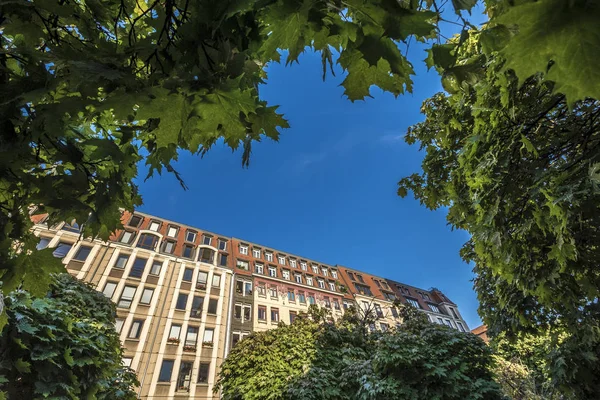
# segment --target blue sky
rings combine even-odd
[[[423,120],[419,110],[424,99],[441,90],[440,79],[435,71],[427,71],[422,61],[426,56],[422,47],[412,42],[409,55],[416,71],[414,93],[395,98],[376,89],[372,90],[373,98],[353,103],[343,97],[342,74],[322,82],[320,56],[309,52],[300,57],[300,63],[289,66],[274,64],[269,67],[267,84],[261,87],[261,96],[272,105],[278,104],[292,127],[283,131],[278,143],[268,140],[254,144],[250,168],[241,168],[241,152],[234,153],[222,144],[217,145],[203,158],[182,153],[176,166],[190,189],[183,191],[174,177],[167,174],[139,183],[144,202],[142,211],[225,235],[237,237],[330,264],[340,264],[423,288],[438,287],[456,303],[471,329],[480,324],[477,299],[472,287],[472,268],[459,258],[459,249],[469,236],[465,231],[452,231],[446,223],[444,210],[429,211],[411,197],[401,199],[396,194],[398,179],[420,170],[421,154],[416,146],[409,146],[402,140],[408,126]]]

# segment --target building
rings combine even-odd
[[[475,328],[470,332],[481,338],[485,343],[489,343],[489,338],[487,334],[488,329],[486,325],[482,325],[480,326]]]
[[[327,264],[239,239],[217,234],[138,212],[124,212],[122,218],[124,228],[116,232],[106,241],[81,238],[77,223],[47,226],[44,215],[31,216],[35,224],[32,232],[40,238],[38,248],[54,247],[54,255],[61,258],[69,273],[93,285],[117,305],[116,327],[124,348],[124,362],[136,371],[140,381],[139,396],[144,399],[179,399],[218,398],[213,390],[220,365],[233,345],[251,333],[276,327],[280,322],[291,323],[298,314],[307,310],[312,303],[331,309],[332,318],[339,318],[348,307],[353,306],[377,316],[377,322],[370,328],[385,330],[402,322],[393,304],[396,300],[413,305],[427,314],[432,322],[444,324],[465,332],[470,331],[455,305],[438,289],[424,290],[341,266]]]

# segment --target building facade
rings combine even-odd
[[[333,320],[340,317],[350,305],[377,316],[377,322],[370,328],[385,330],[402,322],[393,306],[395,301],[411,304],[427,314],[432,322],[447,325],[464,332],[470,331],[455,306],[439,289],[424,290],[342,266],[327,264],[239,239],[225,236],[137,212],[133,214],[125,212],[122,217],[123,229],[116,232],[106,241],[81,238],[77,224],[63,224],[47,226],[44,215],[33,215],[34,232],[39,238],[39,249],[49,247],[54,249],[54,255],[62,259],[67,271],[79,279],[90,283],[117,305],[116,327],[124,348],[124,363],[136,371],[140,382],[139,397],[145,399],[202,399],[219,397],[213,390],[221,363],[234,345],[250,333],[275,327],[281,322],[289,324],[312,304],[330,309]]]

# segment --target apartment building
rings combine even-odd
[[[122,217],[123,229],[116,232],[106,241],[81,238],[77,223],[47,226],[44,215],[33,215],[34,232],[40,239],[38,248],[53,247],[55,256],[61,258],[69,273],[93,285],[117,305],[116,329],[124,346],[124,363],[137,371],[140,382],[139,397],[145,399],[202,399],[219,397],[213,390],[220,365],[232,347],[250,333],[275,327],[281,322],[289,324],[312,304],[330,309],[333,320],[339,318],[350,305],[375,315],[378,321],[370,328],[385,330],[402,322],[393,304],[396,300],[411,304],[427,314],[432,322],[444,324],[465,332],[469,330],[456,305],[437,289],[424,290],[339,265],[330,265],[254,243],[213,233],[139,212],[124,212]]]

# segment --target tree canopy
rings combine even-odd
[[[401,306],[400,313],[404,320],[403,324],[386,332],[370,331],[371,318],[348,312],[341,320],[334,322],[315,314],[313,310],[290,325],[282,325],[276,329],[252,334],[236,344],[222,366],[217,387],[225,400],[280,399],[431,399],[501,399],[502,395],[490,372],[491,361],[490,350],[476,335],[462,333],[448,327],[429,323],[425,315],[410,306]]]
[[[267,66],[286,55],[286,63],[298,62],[300,54],[309,48],[319,52],[323,62],[323,78],[336,62],[344,72],[343,86],[345,95],[352,101],[369,97],[372,85],[396,95],[412,90],[413,67],[400,46],[412,40],[440,42],[440,25],[454,12],[462,30],[461,41],[469,37],[468,13],[477,2],[473,0],[455,0],[446,9],[435,1],[357,0],[285,0],[169,1],[133,0],[78,1],[35,0],[4,2],[0,7],[0,92],[4,95],[0,107],[0,256],[3,279],[21,279],[25,269],[15,267],[13,240],[23,240],[30,225],[24,207],[30,204],[41,205],[54,221],[76,219],[86,234],[105,238],[119,226],[119,208],[132,209],[142,203],[134,181],[140,161],[149,167],[149,176],[166,171],[174,174],[185,188],[185,182],[172,165],[182,150],[203,155],[220,140],[233,149],[243,148],[243,164],[248,166],[252,143],[267,138],[276,140],[289,123],[260,97],[259,86],[267,80]],[[501,51],[507,60],[505,68],[513,68],[522,81],[539,70],[573,103],[587,96],[600,96],[599,81],[595,60],[600,48],[596,23],[600,11],[596,0],[526,0],[522,1],[488,0],[485,4],[491,22],[482,28],[481,43],[488,49]],[[446,83],[469,76],[477,64],[455,64],[448,45],[433,44],[428,62],[443,70]]]
[[[23,290],[12,291],[5,299],[8,319],[0,337],[0,398],[21,399],[59,398],[64,399],[133,400],[138,398],[132,387],[138,383],[134,373],[121,364],[121,350],[119,337],[114,328],[115,316],[114,305],[107,298],[90,286],[79,281],[67,274],[54,275],[47,297],[36,297]]]
[[[426,154],[422,164],[422,172],[400,180],[399,194],[404,197],[410,189],[420,202],[431,209],[448,207],[447,219],[451,226],[469,231],[471,238],[462,249],[463,259],[475,262],[475,286],[480,303],[480,311],[492,334],[506,332],[510,335],[551,331],[567,334],[560,344],[555,337],[554,372],[555,383],[567,387],[584,398],[592,398],[599,393],[600,315],[600,270],[596,267],[600,252],[600,238],[597,228],[600,222],[600,101],[588,98],[569,105],[568,99],[539,73],[521,81],[507,66],[502,52],[488,52],[481,39],[484,32],[472,32],[473,37],[463,42],[457,52],[452,55],[454,65],[468,65],[470,73],[461,80],[454,78],[445,83],[449,94],[439,93],[423,103],[425,121],[409,128],[406,139],[409,144],[418,143]]]

